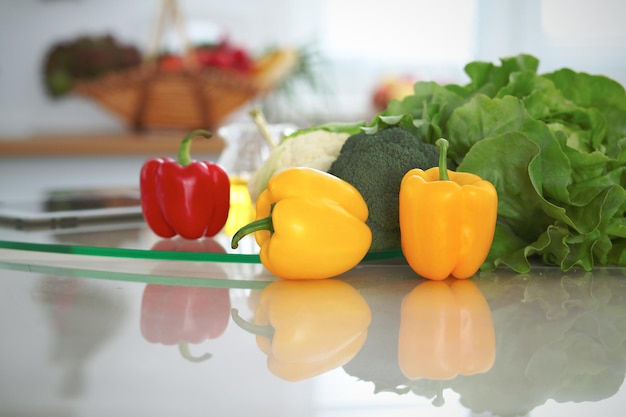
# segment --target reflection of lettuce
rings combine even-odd
[[[408,381],[399,368],[397,352],[398,352],[398,337],[400,325],[400,310],[402,299],[416,286],[413,279],[385,282],[385,288],[381,291],[380,282],[371,282],[361,283],[356,287],[367,302],[372,312],[372,320],[368,329],[368,336],[360,351],[350,362],[343,366],[344,370],[349,374],[365,381],[370,381],[375,384],[374,392],[391,391],[402,393],[408,392],[407,386],[399,387]]]
[[[430,82],[419,82],[414,85],[415,94],[389,104],[386,115],[411,114],[418,122],[414,132],[430,144],[443,135],[450,141],[450,154],[459,165],[457,170],[473,172],[494,183],[499,193],[499,219],[493,247],[483,269],[491,269],[499,265],[507,265],[518,272],[527,272],[530,268],[529,257],[536,255],[545,263],[560,266],[565,272],[576,264],[588,270],[595,266],[612,264],[626,266],[626,139],[626,92],[620,84],[606,77],[579,73],[566,69],[543,75],[537,74],[538,60],[528,54],[501,60],[501,66],[483,62],[471,62],[465,69],[471,80],[468,85],[440,85]]]
[[[375,285],[358,288],[372,308],[373,316],[368,338],[360,352],[344,369],[348,374],[375,383],[375,392],[388,391],[404,394],[411,393],[433,399],[444,389],[451,389],[459,394],[462,404],[475,412],[490,412],[501,417],[523,416],[550,398],[558,402],[595,401],[611,397],[622,385],[626,372],[626,273],[616,269],[611,276],[597,269],[593,272],[565,273],[554,267],[533,276],[484,272],[474,281],[484,294],[492,311],[496,335],[496,358],[493,367],[486,373],[469,376],[461,376],[449,381],[422,380],[410,381],[399,370],[397,357],[400,307],[400,301],[414,286],[401,281],[383,290]]]
[[[560,402],[595,401],[613,396],[623,383],[626,370],[626,283],[622,277],[599,276],[601,272],[587,273],[582,276],[568,276],[556,270],[553,275],[545,274],[531,278],[527,276],[512,276],[508,279],[491,277],[475,280],[492,304],[497,341],[496,362],[490,372],[472,377],[461,377],[451,382],[450,387],[461,395],[462,403],[476,412],[489,411],[501,416],[514,416],[523,415],[550,399]]]

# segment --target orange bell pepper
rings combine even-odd
[[[489,305],[478,287],[471,280],[458,280],[451,278],[444,281],[427,281],[420,284],[402,300],[398,354],[399,365],[403,375],[412,380],[423,378],[437,380],[445,380],[452,379],[459,375],[471,375],[488,371],[493,365],[496,353],[495,330]]]
[[[281,280],[273,282],[262,290],[255,312],[254,323],[250,323],[244,320],[233,310],[233,319],[240,327],[257,335],[256,340],[260,350],[267,355],[267,368],[275,375],[287,381],[297,381],[307,379],[339,367],[349,362],[359,351],[367,338],[368,328],[371,321],[371,312],[367,303],[356,289],[343,281],[330,280]]]
[[[367,253],[371,245],[372,233],[366,222],[369,213],[367,205],[358,190],[346,181],[325,172],[310,168],[295,167],[282,171],[271,178],[266,189],[257,200],[257,213],[255,221],[243,227],[232,238],[232,248],[236,248],[240,239],[249,233],[253,233],[260,248],[260,258],[263,265],[273,274],[281,278],[292,279],[323,279],[340,275],[357,265]]]
[[[447,148],[448,142],[444,139],[438,139],[437,144],[441,149],[439,166],[428,170],[414,169],[407,172],[401,183],[399,199],[399,213],[402,251],[412,269],[422,277],[435,280],[443,280],[451,275],[461,279],[470,277],[476,273],[488,255],[493,241],[497,217],[498,201],[496,189],[491,183],[474,174],[449,171],[446,167]]]

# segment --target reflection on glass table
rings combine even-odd
[[[243,329],[255,335],[258,347],[267,357],[267,365],[270,372],[282,379],[289,381],[299,381],[313,377],[343,365],[350,361],[362,347],[367,337],[367,330],[371,321],[371,310],[356,288],[345,282],[334,280],[277,281],[270,284],[261,291],[255,311],[253,323],[245,320],[239,316],[237,310],[233,310],[233,320]]]
[[[89,255],[125,258],[176,260],[224,261],[232,259],[244,261],[253,261],[258,260],[256,244],[253,239],[247,240],[236,250],[230,248],[231,235],[222,231],[212,238],[222,246],[225,250],[217,253],[207,251],[205,255],[199,255],[197,251],[178,251],[166,245],[160,248],[154,248],[155,244],[163,239],[155,235],[143,221],[138,221],[77,228],[47,229],[31,231],[25,231],[6,228],[0,228],[0,248],[52,253]],[[236,256],[223,256],[227,254]]]
[[[431,354],[411,357],[422,364],[413,366],[423,373],[433,368],[437,371],[461,371],[459,358],[478,341],[486,344],[472,352],[474,363],[483,365],[482,371],[471,375],[448,376],[437,378],[412,378],[406,376],[402,344],[406,323],[399,319],[407,307],[405,303],[423,283],[412,288],[404,281],[398,284],[395,291],[385,291],[384,302],[378,292],[362,290],[365,298],[384,304],[380,309],[388,314],[374,315],[368,339],[358,356],[343,368],[349,373],[361,379],[374,382],[377,392],[391,391],[401,394],[410,393],[436,399],[442,389],[448,388],[460,395],[460,402],[475,413],[489,412],[496,415],[511,416],[525,415],[550,400],[561,403],[570,402],[599,401],[615,395],[622,385],[626,369],[626,334],[624,324],[626,287],[625,274],[597,273],[566,274],[553,270],[545,270],[536,275],[482,274],[472,281],[482,293],[490,308],[493,323],[475,300],[474,307],[465,309],[464,314],[467,320],[481,318],[465,329],[476,339],[442,346],[440,350],[431,350]],[[436,309],[431,309],[430,319],[438,321],[438,328],[423,326],[414,329],[429,343],[436,339],[441,342],[456,340],[445,337],[448,325],[459,331],[453,319],[441,320]],[[491,345],[491,325],[495,334],[495,352]],[[493,358],[492,366],[487,366]]]
[[[219,338],[224,332],[228,324],[230,315],[230,303],[229,290],[225,288],[215,288],[154,284],[147,284],[143,293],[141,305],[141,320],[140,327],[142,335],[149,343],[158,343],[170,346],[176,345],[183,357],[193,362],[210,359],[212,355],[207,352],[197,356],[190,352],[190,344],[200,344],[206,340]]]
[[[31,232],[1,230],[0,267],[0,370],[0,415],[170,415],[184,410],[186,415],[247,415],[262,412],[280,416],[482,416],[531,416],[584,415],[621,416],[626,402],[626,270],[618,268],[562,271],[540,266],[528,274],[516,274],[506,269],[479,273],[470,280],[434,282],[419,278],[397,253],[377,254],[336,279],[313,281],[285,281],[274,278],[259,262],[253,245],[240,253],[230,252],[228,234],[200,240],[158,239],[141,223],[113,227]]]
[[[562,272],[545,266],[526,276],[504,271],[481,273],[469,281],[432,282],[417,278],[405,264],[365,263],[341,278],[321,281],[237,280],[209,281],[202,279],[151,281],[163,269],[169,275],[171,261],[157,261],[150,274],[140,274],[132,280],[119,279],[123,272],[94,276],[52,266],[43,274],[0,263],[0,330],[8,342],[1,349],[0,366],[19,376],[0,380],[0,414],[23,411],[36,416],[35,404],[45,408],[72,399],[72,415],[93,415],[100,401],[117,400],[104,409],[117,415],[132,415],[131,409],[159,414],[156,404],[186,408],[188,415],[205,415],[209,401],[226,415],[243,415],[259,410],[277,415],[337,416],[342,415],[428,415],[490,416],[621,415],[626,399],[623,384],[626,368],[626,271],[619,269]],[[28,380],[39,374],[39,388],[28,391]],[[148,397],[166,398],[150,404],[136,401]],[[124,393],[113,387],[132,383]],[[185,262],[207,267],[206,262]]]

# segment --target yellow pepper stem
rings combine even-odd
[[[247,331],[255,335],[264,337],[270,340],[273,336],[274,332],[273,328],[269,325],[259,325],[250,322],[242,318],[239,314],[238,309],[234,308],[231,311],[231,316],[233,320],[238,326]]]
[[[270,216],[256,220],[242,227],[234,234],[231,243],[232,250],[238,248],[238,242],[245,236],[252,233],[263,230],[267,230],[271,233],[275,232],[274,231],[273,224],[271,213]]]
[[[449,179],[447,168],[447,153],[449,142],[443,138],[439,138],[435,143],[440,150],[439,163],[439,179],[442,181],[448,181]]]

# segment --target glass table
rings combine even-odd
[[[229,248],[230,236],[224,234],[197,242],[159,239],[140,221],[81,228],[27,231],[0,228],[0,372],[0,416],[172,416],[245,416],[256,415],[334,417],[345,416],[622,416],[626,405],[626,270],[618,268],[563,271],[542,265],[525,275],[505,269],[477,274],[472,280],[436,282],[421,279],[407,266],[398,251],[369,255],[359,266],[336,279],[297,283],[276,279],[260,264],[253,239],[245,237],[237,251]]]

